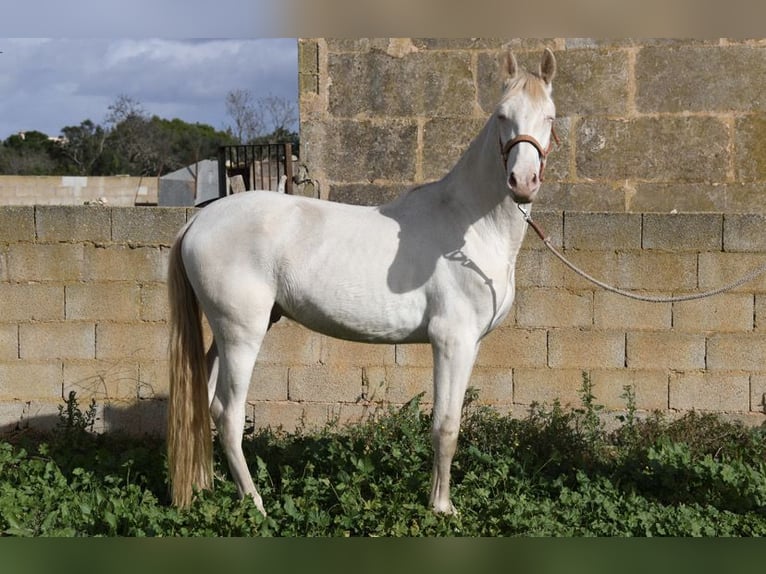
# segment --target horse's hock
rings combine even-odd
[[[551,39],[510,41],[520,62],[535,69],[542,46],[553,48],[559,66],[554,94],[561,145],[552,151],[533,216],[572,260],[593,275],[619,287],[655,295],[674,295],[717,288],[766,261],[766,147],[766,103],[759,91],[766,62],[766,41],[708,41]],[[191,212],[183,208],[0,207],[0,424],[5,428],[55,425],[63,398],[73,389],[83,404],[95,397],[102,426],[162,432],[167,391],[167,311],[165,282],[169,245]],[[762,277],[729,293],[699,301],[663,305],[633,301],[599,290],[567,269],[529,232],[517,264],[517,298],[507,322],[484,340],[471,382],[484,402],[522,416],[533,401],[578,404],[583,372],[590,376],[598,402],[613,410],[625,409],[624,386],[634,386],[637,408],[675,413],[693,409],[719,412],[757,424],[766,420],[766,280]],[[302,155],[321,197],[355,203],[381,203],[410,187],[443,176],[487,118],[498,97],[497,63],[507,39],[300,39],[299,68]],[[326,338],[282,320],[272,328],[260,353],[248,399],[248,417],[260,425],[321,424],[329,419],[356,420],[383,403],[401,404],[422,391],[426,405],[431,397],[431,351],[427,346],[353,344]]]
[[[55,425],[61,400],[73,389],[84,405],[92,396],[99,406],[102,427],[162,432],[167,388],[167,344],[165,278],[168,246],[192,210],[168,208],[115,208],[85,207],[0,207],[0,414],[3,427]],[[695,409],[722,412],[752,423],[763,422],[766,387],[766,279],[762,278],[729,293],[705,300],[669,305],[631,301],[599,290],[567,270],[533,234],[528,234],[518,262],[518,298],[507,322],[483,341],[472,382],[483,402],[522,416],[534,401],[578,404],[583,372],[590,374],[598,402],[613,410],[624,409],[624,385],[634,386],[637,409],[673,412]],[[715,287],[761,263],[766,256],[765,216],[748,214],[627,214],[547,211],[535,216],[570,257],[599,276],[627,289],[656,294],[677,294]],[[400,405],[422,391],[427,404],[431,396],[431,355],[429,346],[352,344],[318,335],[284,320],[273,327],[262,348],[249,397],[249,416],[259,425],[294,427],[302,421],[312,424],[359,419],[382,402]]]

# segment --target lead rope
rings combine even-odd
[[[550,239],[521,205],[517,204],[526,222],[536,233],[551,252],[563,263],[574,272],[588,281],[610,292],[635,300],[654,303],[673,303],[700,299],[720,294],[733,289],[751,281],[766,272],[766,263],[737,280],[713,290],[672,297],[659,297],[643,295],[621,289],[607,284],[593,277],[575,265],[553,246]]]

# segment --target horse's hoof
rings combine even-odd
[[[434,504],[432,507],[433,512],[440,515],[447,516],[454,516],[458,514],[457,510],[450,500],[446,505],[440,504]]]

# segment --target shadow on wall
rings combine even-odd
[[[131,436],[140,436],[145,435],[162,438],[166,435],[167,401],[165,397],[139,400],[131,402],[112,400],[86,399],[75,396],[73,400],[70,394],[70,401],[62,401],[56,408],[49,406],[44,410],[40,409],[36,415],[30,412],[34,407],[30,404],[24,405],[24,411],[18,422],[0,427],[0,434],[7,435],[28,430],[47,432],[64,427],[79,427],[99,433],[124,433]]]

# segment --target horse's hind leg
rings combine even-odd
[[[224,329],[218,331],[225,333],[225,338],[216,338],[218,357],[218,375],[211,403],[211,413],[219,433],[221,443],[226,456],[230,472],[236,484],[240,498],[249,495],[253,498],[257,508],[265,515],[262,499],[255,486],[246,462],[242,448],[246,411],[246,397],[257,355],[268,324],[268,310],[265,318],[250,323],[248,327],[229,325]]]

